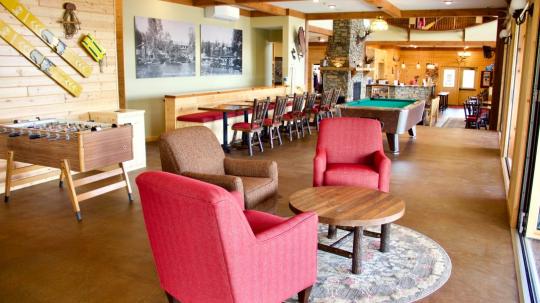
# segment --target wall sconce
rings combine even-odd
[[[421,67],[420,63],[418,62],[416,65],[416,69],[420,69]]]
[[[401,65],[401,69],[406,69],[406,64],[403,62]]]

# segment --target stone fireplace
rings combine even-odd
[[[347,102],[353,100],[355,88],[356,83],[357,96],[360,90],[360,97],[364,97],[366,90],[362,71],[356,72],[356,66],[363,67],[365,52],[365,41],[361,41],[357,38],[359,33],[364,32],[364,22],[361,20],[334,20],[333,25],[333,35],[329,40],[327,51],[328,65],[321,64],[321,70],[323,74],[323,86],[324,90],[335,89],[341,89],[341,94]]]

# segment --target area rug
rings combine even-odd
[[[318,251],[318,277],[310,297],[310,302],[361,303],[389,302],[402,303],[413,302],[430,295],[446,283],[450,276],[452,265],[449,257],[443,248],[427,236],[405,227],[393,224],[391,232],[390,251],[384,254],[379,251],[379,239],[364,236],[362,240],[362,273],[358,275],[351,274],[351,259],[342,257],[322,251]],[[328,244],[333,241],[326,238],[327,226],[319,224],[319,241]],[[352,235],[348,240],[341,243],[338,247],[352,251]],[[339,229],[337,240],[348,232]],[[370,230],[378,232],[377,228],[368,228]],[[294,298],[286,302],[298,302]]]
[[[443,128],[465,128],[465,123],[464,118],[453,118],[451,117],[447,119],[446,120],[441,126]]]

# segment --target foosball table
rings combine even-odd
[[[35,182],[41,178],[50,178],[52,173],[58,174],[58,172],[49,172],[28,177],[18,178],[16,176],[47,167],[60,169],[60,177],[59,186],[63,187],[65,181],[68,192],[77,220],[82,220],[79,202],[119,189],[125,188],[130,202],[132,201],[132,192],[129,180],[123,162],[133,159],[132,140],[132,125],[120,125],[99,123],[84,121],[73,121],[53,119],[32,121],[18,122],[0,125],[0,153],[6,156],[7,164],[5,186],[5,203],[9,202],[12,188],[18,186]],[[83,186],[95,188],[79,194],[76,189]],[[82,178],[73,178],[73,172],[80,172],[85,173]],[[17,168],[14,162],[23,162],[31,165]]]

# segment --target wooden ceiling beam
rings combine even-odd
[[[391,46],[398,47],[406,49],[414,50],[415,48],[409,45],[414,45],[418,47],[435,47],[439,48],[444,47],[456,47],[460,48],[467,47],[478,48],[484,46],[489,46],[494,47],[496,43],[495,41],[366,41],[366,45],[371,46]]]
[[[324,28],[311,25],[309,27],[309,33],[320,34],[320,35],[331,36],[333,35],[333,30],[331,30]]]
[[[400,18],[401,16],[401,12],[399,8],[398,8],[387,0],[362,0],[365,2],[377,7],[390,16],[394,18]]]
[[[277,0],[271,1],[241,0],[191,0],[194,6],[202,7],[222,5],[234,5],[243,7],[252,10],[250,14],[251,17],[272,16],[292,16],[304,19],[306,19],[306,14],[292,9],[288,9],[279,7],[265,2],[274,2]],[[189,0],[164,0],[167,1],[191,1]]]
[[[456,9],[434,10],[409,10],[401,11],[401,18],[427,17],[439,17],[462,16],[497,16],[501,17],[506,15],[507,9],[502,7],[501,8],[471,9]],[[312,13],[306,14],[307,20],[322,20],[331,19],[335,20],[340,19],[363,19],[361,18],[372,19],[381,16],[384,18],[391,18],[391,16],[385,12],[336,12],[332,13]]]

